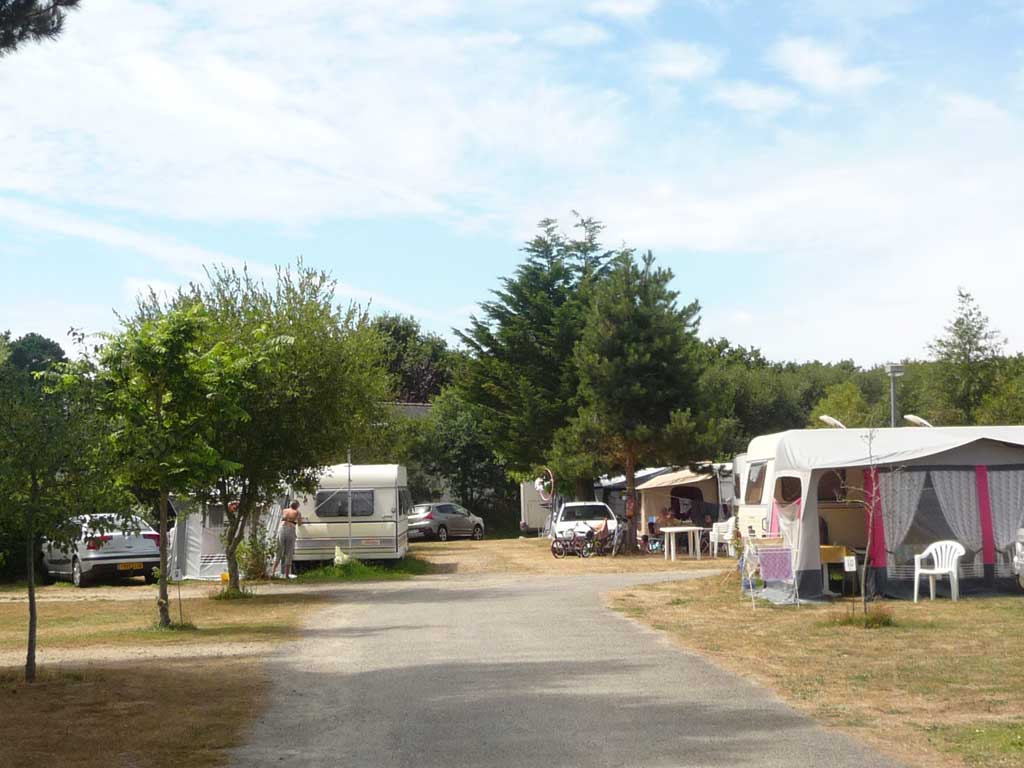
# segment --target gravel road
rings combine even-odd
[[[234,766],[362,766],[378,768],[461,768],[540,766],[636,767],[711,766],[890,768],[897,764],[860,748],[842,734],[820,728],[764,690],[669,644],[663,637],[603,607],[602,593],[643,583],[698,576],[684,575],[507,576],[438,576],[407,582],[359,585],[337,591],[338,601],[314,615],[301,640],[272,657],[273,702],[232,758]]]

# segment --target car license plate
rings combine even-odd
[[[142,570],[144,568],[144,564],[140,562],[134,562],[132,563],[121,563],[117,565],[117,570],[122,571]]]

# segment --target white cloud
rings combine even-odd
[[[660,42],[652,45],[647,53],[647,69],[650,74],[658,78],[670,80],[693,80],[713,75],[721,66],[721,54],[703,45],[678,42]]]
[[[174,219],[216,221],[255,220],[292,226],[324,219],[408,215],[458,221],[463,199],[485,209],[502,186],[495,180],[532,166],[574,172],[583,158],[601,156],[621,125],[621,111],[602,84],[575,83],[551,73],[545,51],[526,47],[520,34],[496,24],[459,26],[448,22],[464,12],[453,2],[325,3],[306,0],[286,4],[168,0],[124,4],[115,0],[91,0],[78,12],[57,44],[29,48],[0,67],[0,134],[6,143],[0,157],[0,189],[34,196],[56,204],[77,203]],[[132,35],[110,35],[110,29],[129,27]]]
[[[587,6],[587,10],[592,14],[608,16],[621,19],[633,19],[642,18],[654,12],[660,4],[659,0],[596,0]]]
[[[1024,177],[1024,153],[1018,137],[1024,133],[1024,121],[994,104],[960,94],[940,94],[901,113],[877,114],[864,129],[865,140],[853,146],[841,135],[780,131],[755,148],[721,144],[699,132],[681,136],[678,156],[663,147],[664,167],[639,175],[604,178],[602,186],[578,186],[530,213],[577,209],[603,216],[608,224],[607,241],[654,249],[659,260],[675,270],[683,299],[714,297],[701,328],[704,333],[759,347],[775,359],[854,359],[865,364],[926,354],[926,346],[947,321],[959,284],[973,291],[996,326],[1009,337],[1011,350],[1024,350],[1024,314],[1019,312],[1019,286],[1024,284],[1024,223],[1020,216],[1019,178]],[[720,265],[710,284],[695,282],[697,262]]]
[[[767,55],[769,63],[796,82],[822,93],[837,93],[845,91],[858,91],[878,85],[887,79],[887,75],[880,67],[873,65],[852,66],[847,63],[847,54],[840,48],[825,44],[808,37],[789,37],[778,42]]]
[[[551,44],[566,47],[580,47],[598,44],[606,41],[611,37],[604,28],[595,24],[584,22],[582,23],[564,24],[547,29],[541,35],[541,39]]]
[[[767,115],[773,115],[796,106],[799,102],[799,96],[792,91],[778,87],[761,85],[744,81],[734,81],[717,84],[712,90],[710,96],[712,100],[743,112]]]

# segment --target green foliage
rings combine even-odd
[[[454,495],[462,504],[475,511],[481,512],[480,506],[490,497],[507,498],[515,494],[515,488],[488,443],[480,407],[464,400],[457,390],[448,387],[435,399],[424,442],[425,451],[424,461],[426,469],[433,474],[446,478]]]
[[[976,419],[978,424],[1024,424],[1024,356],[1018,355],[1003,360],[991,391],[983,396],[981,404],[976,412]]]
[[[955,316],[945,328],[945,334],[935,339],[929,348],[936,360],[936,386],[953,413],[949,423],[976,424],[976,415],[985,397],[992,391],[998,373],[999,361],[1004,342],[998,331],[990,327],[989,320],[970,293],[958,288],[958,304]]]
[[[687,411],[697,402],[700,350],[696,335],[699,307],[696,302],[678,308],[677,293],[667,287],[673,276],[670,270],[655,267],[652,254],[648,253],[639,264],[630,252],[618,256],[608,276],[597,285],[574,358],[578,373],[580,412],[576,419],[576,430],[590,431],[592,444],[608,466],[624,467],[629,474],[639,461],[657,461],[686,450],[685,442],[694,430]]]
[[[82,0],[6,0],[0,3],[0,58],[14,51],[25,43],[56,39],[62,32],[67,12],[78,7]]]
[[[448,349],[447,342],[439,335],[423,332],[418,321],[413,318],[392,314],[382,314],[371,321],[371,327],[384,338],[383,355],[386,367],[394,384],[394,393],[396,401],[406,403],[427,403],[440,393],[443,388],[451,383],[457,355]]]
[[[257,526],[255,530],[243,541],[237,546],[237,558],[239,567],[248,580],[264,580],[271,577],[270,568],[275,552],[275,542],[273,536],[261,526]]]
[[[481,317],[473,316],[468,330],[457,334],[468,349],[468,358],[457,384],[463,398],[479,407],[482,428],[493,451],[510,471],[526,473],[545,463],[555,435],[576,412],[576,398],[579,380],[572,353],[581,334],[593,287],[605,274],[611,253],[603,251],[598,239],[603,225],[591,219],[579,218],[576,223],[580,237],[568,237],[559,231],[557,222],[548,218],[540,223],[540,233],[524,246],[525,260],[511,277],[502,280],[502,287],[494,293],[494,299],[481,304]]]
[[[247,599],[255,597],[255,591],[245,584],[241,584],[238,588],[227,586],[210,596],[210,599],[221,601],[231,601],[243,599]]]
[[[836,418],[846,426],[851,428],[880,426],[884,422],[882,414],[877,410],[870,407],[856,383],[852,380],[829,386],[812,411],[807,427],[822,428],[826,425],[820,421],[820,416],[827,415]]]
[[[202,348],[224,360],[223,374],[212,381],[204,423],[210,445],[225,459],[217,476],[199,491],[225,505],[225,545],[232,587],[239,587],[236,551],[254,514],[290,487],[308,489],[314,487],[321,467],[344,460],[347,447],[366,443],[384,419],[382,410],[389,394],[389,378],[381,368],[382,338],[370,328],[366,314],[354,305],[343,309],[334,304],[335,281],[323,272],[305,268],[301,262],[293,269],[280,269],[270,287],[246,272],[222,267],[209,270],[207,284],[193,285],[180,302],[202,306],[207,320],[200,337]],[[228,507],[232,500],[239,501],[237,508]]]

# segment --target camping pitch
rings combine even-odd
[[[743,532],[780,537],[791,556],[794,586],[802,599],[823,595],[829,571],[822,568],[822,557],[841,547],[869,560],[872,591],[905,598],[913,591],[913,557],[937,540],[958,540],[967,551],[960,563],[961,592],[996,591],[1016,588],[1013,557],[1019,529],[1024,525],[1024,426],[993,427],[797,430],[756,438],[748,448],[744,498],[739,510]]]

